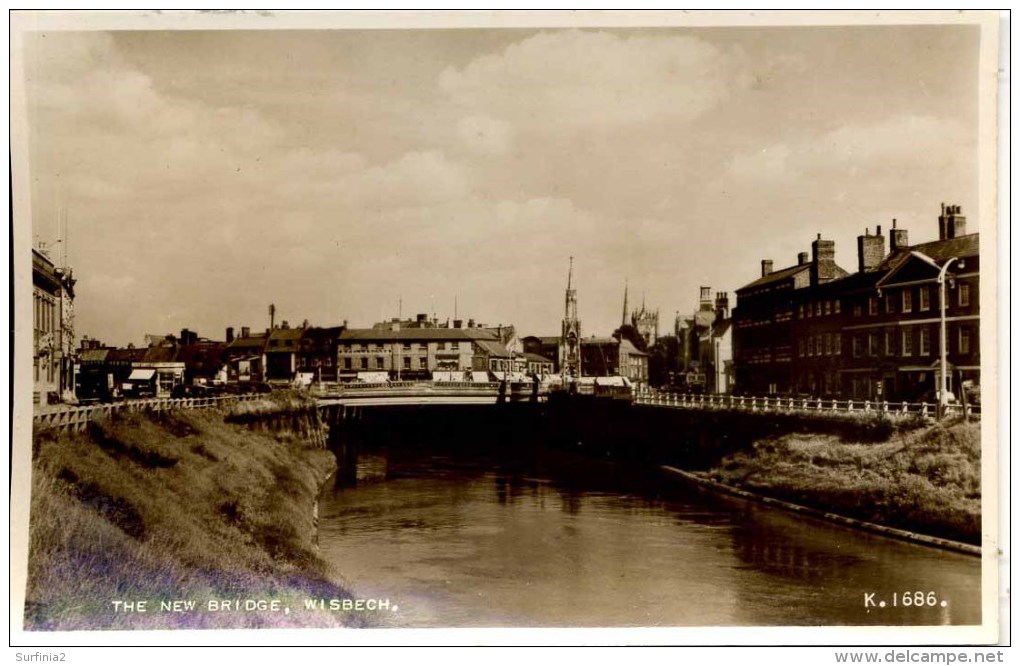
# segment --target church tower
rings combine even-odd
[[[560,373],[565,377],[575,378],[581,376],[580,348],[581,334],[580,323],[577,316],[577,305],[576,292],[572,284],[572,271],[573,257],[570,257],[570,266],[568,272],[568,282],[565,297],[565,313],[562,323],[561,336],[559,348],[559,361]]]

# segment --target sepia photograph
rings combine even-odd
[[[403,642],[403,629],[441,630],[449,643],[900,645],[994,645],[1000,641],[1000,456],[998,107],[1000,30],[998,12],[302,12],[12,11],[11,48],[12,343],[11,644],[174,642],[158,630],[248,645],[286,629],[286,644]],[[521,630],[497,638],[464,630]]]

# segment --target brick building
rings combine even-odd
[[[894,223],[888,234],[889,250],[880,226],[857,237],[858,270],[850,275],[835,266],[836,277],[827,280],[828,271],[814,268],[801,253],[797,265],[772,274],[763,268],[763,277],[738,290],[738,308],[734,311],[737,391],[753,394],[777,393],[864,399],[907,400],[933,399],[939,371],[940,315],[939,272],[946,267],[946,312],[949,391],[956,393],[963,381],[976,388],[980,383],[979,330],[979,234],[966,234],[966,220],[959,206],[942,206],[938,240],[910,246],[907,231]]]

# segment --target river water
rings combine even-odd
[[[821,625],[935,625],[980,623],[980,559],[872,535],[691,488],[661,472],[545,452],[525,456],[403,450],[361,455],[356,485],[329,490],[321,499],[319,543],[322,554],[337,565],[359,598],[387,598],[397,609],[384,615],[386,623],[402,627],[621,627]],[[925,605],[903,607],[902,594],[923,592]]]

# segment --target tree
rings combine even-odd
[[[669,383],[670,373],[678,371],[678,339],[673,336],[665,336],[659,338],[653,346],[648,349],[648,370],[649,384],[653,386],[662,386]]]
[[[647,351],[647,344],[640,332],[632,325],[628,324],[624,324],[614,332],[612,336],[618,340],[626,339],[640,351]]]

